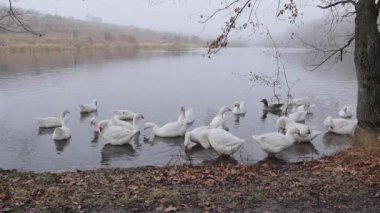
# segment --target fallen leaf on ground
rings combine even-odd
[[[164,209],[164,212],[170,212],[178,210],[177,209],[177,208],[170,205],[170,206]]]

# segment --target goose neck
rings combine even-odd
[[[288,131],[286,134],[287,138],[288,137],[293,144],[297,139],[295,136],[295,133],[291,131]]]
[[[66,117],[65,116],[62,120],[62,125],[63,127],[67,127],[68,118]]]
[[[187,132],[185,135],[184,146],[187,148],[190,143],[191,139],[191,132]]]

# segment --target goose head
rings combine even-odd
[[[277,127],[281,129],[285,129],[286,125],[289,123],[293,122],[292,120],[287,117],[283,116],[279,118],[276,123]]]
[[[67,116],[67,114],[71,113],[68,111],[70,110],[64,109],[61,113],[61,117],[60,115],[61,119],[62,119]]]
[[[288,130],[286,134],[286,136],[290,137],[294,140],[293,141],[299,140],[300,136],[300,130],[297,128],[292,128]]]
[[[156,124],[155,124],[151,122],[146,122],[144,125],[144,129],[152,128],[156,127]]]
[[[134,120],[138,121],[144,119],[144,116],[140,113],[135,113],[133,117],[133,121]]]
[[[133,115],[133,119],[132,124],[133,122],[133,127],[139,131],[141,130],[141,123],[142,125],[141,121],[145,118],[144,117],[141,113],[136,113]]]
[[[182,112],[186,112],[186,108],[183,106],[181,106],[180,111]]]
[[[185,116],[186,112],[186,108],[183,106],[181,106],[180,110],[182,115]]]
[[[97,124],[99,125],[98,126],[99,132],[102,132],[109,124],[109,122],[101,122]]]
[[[94,128],[94,131],[99,133],[100,132],[100,128],[98,127],[98,123],[95,117],[94,117],[90,119],[90,126]]]
[[[229,108],[230,107],[225,106],[221,107],[221,109],[219,110],[219,114],[222,115],[227,112],[229,111],[233,111]]]
[[[67,126],[68,120],[68,116],[64,116],[62,119],[61,124],[62,122],[62,126]]]
[[[235,101],[234,106],[239,108],[240,107],[240,103],[237,101]]]
[[[263,106],[268,106],[268,102],[267,99],[263,98],[265,99],[263,99],[259,102],[261,102],[265,105]]]
[[[324,120],[324,124],[327,129],[332,129],[332,118],[333,117],[329,116]]]
[[[97,99],[95,99],[91,102],[93,102],[93,104],[97,106],[98,102]]]
[[[184,151],[186,152],[188,149],[188,147],[191,141],[190,136],[191,132],[186,132],[185,136],[184,145]]]

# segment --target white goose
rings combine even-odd
[[[109,122],[107,120],[103,120],[102,122],[97,123],[95,119],[93,119],[95,118],[91,119],[91,125],[96,129],[99,131],[101,137],[105,140],[110,144],[115,145],[122,145],[133,142],[134,135],[135,136],[138,132],[139,131],[132,130],[132,131],[119,126],[113,125]]]
[[[288,115],[289,118],[295,122],[304,122],[306,118],[307,112],[308,111],[300,110],[297,109],[296,111]]]
[[[224,117],[226,112],[231,111],[232,111],[229,107],[225,106],[222,106],[217,115],[213,118],[209,125],[212,128],[222,128],[228,130],[228,128],[225,124],[225,117]]]
[[[119,119],[124,120],[132,120],[135,113],[129,110],[114,110],[113,112],[114,114],[119,116]]]
[[[199,141],[201,144],[205,144],[209,143],[213,149],[219,153],[219,154],[230,155],[234,153],[241,147],[244,142],[245,144],[245,139],[241,139],[235,136],[229,132],[223,129],[206,129],[202,131],[201,131],[199,135]]]
[[[143,118],[144,119],[143,115],[139,113],[135,113],[133,117],[133,119],[132,124],[128,122],[121,120],[120,120],[118,115],[114,115],[111,119],[111,124],[114,125],[119,126],[125,128],[129,130],[134,130],[140,132],[140,122]]]
[[[340,118],[333,119],[331,118],[333,117],[329,116],[325,119],[324,124],[325,126],[328,131],[338,134],[345,135],[349,135],[353,136],[358,123],[357,119],[353,120],[344,119]]]
[[[191,108],[186,109],[183,105],[181,108],[181,112],[179,116],[177,121],[182,121],[186,119],[188,124],[193,123],[195,119],[194,120],[193,109]]]
[[[241,102],[236,101],[234,105],[234,108],[232,110],[233,114],[238,115],[245,115],[247,111],[247,110],[245,106],[245,101],[241,101]]]
[[[281,134],[276,132],[268,133],[260,135],[254,135],[252,136],[255,141],[259,144],[262,150],[269,154],[274,154],[282,151],[287,148],[291,146],[297,141],[297,137],[299,136],[300,132],[297,128],[292,128],[287,131],[286,135]]]
[[[146,122],[144,126],[144,129],[152,128],[153,133],[157,136],[162,137],[177,137],[185,135],[187,127],[187,121],[186,119],[182,121],[172,122],[166,124],[161,127],[159,127],[154,123],[150,122]]]
[[[289,104],[293,106],[298,106],[308,104],[310,104],[309,98],[307,97],[304,97],[300,98],[295,98],[289,101],[291,102]]]
[[[107,125],[112,121],[108,120],[102,120],[98,122],[95,117],[94,117],[90,119],[90,126],[93,127],[94,131],[94,132],[99,133],[100,133],[100,131],[99,126],[103,125]]]
[[[315,104],[306,103],[308,104],[301,105],[297,107],[297,110],[300,110],[307,111],[307,114],[311,114],[313,113],[313,109],[315,106]]]
[[[83,113],[88,113],[97,111],[97,99],[95,99],[91,102],[93,103],[87,104],[80,104],[79,106],[80,108],[80,112]]]
[[[318,136],[321,132],[322,131],[315,130],[311,130],[309,134],[303,135],[298,135],[297,137],[297,141],[300,142],[310,142]]]
[[[353,107],[349,106],[344,105],[342,109],[339,112],[339,116],[342,118],[351,118],[353,114],[352,113],[352,108]]]
[[[60,127],[56,127],[52,135],[52,139],[55,140],[66,140],[70,138],[71,136],[71,132],[69,128],[67,126],[68,118],[66,115],[62,120],[62,126]]]
[[[202,126],[194,129],[192,131],[186,132],[185,137],[184,144],[185,150],[188,149],[191,142],[198,143],[205,149],[211,148],[210,147],[210,143],[207,141],[200,141],[199,136],[202,131],[211,128],[208,126]],[[204,143],[201,143],[202,142]]]
[[[47,128],[58,127],[62,126],[62,123],[64,116],[65,118],[68,113],[69,115],[69,111],[65,109],[65,110],[62,111],[59,118],[55,117],[47,117],[41,118],[43,117],[38,117],[36,118],[38,123],[39,128]]]
[[[303,124],[297,123],[290,119],[290,118],[283,116],[279,118],[276,123],[277,127],[282,130],[288,131],[291,129],[295,128],[299,129],[301,137],[302,136],[306,136],[311,133],[311,129],[315,127],[311,126],[310,126]]]

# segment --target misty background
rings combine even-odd
[[[131,0],[127,1],[117,0],[110,1],[104,0],[51,0],[37,1],[17,0],[12,4],[16,7],[28,10],[34,10],[46,14],[61,16],[90,21],[95,21],[125,26],[134,26],[138,28],[196,36],[206,40],[214,39],[220,33],[225,21],[229,19],[229,11],[221,12],[208,22],[204,24],[200,23],[201,20],[200,15],[208,16],[218,9],[223,7],[222,1],[200,0]],[[325,39],[324,32],[331,29],[324,29],[324,27],[328,28],[330,23],[329,11],[325,11],[316,7],[319,1],[297,1],[300,12],[296,24],[290,24],[286,17],[276,17],[276,12],[279,4],[277,0],[261,1],[260,9],[256,13],[259,22],[263,23],[264,28],[261,34],[268,29],[280,43],[289,43],[290,35],[294,32],[306,40]],[[252,32],[252,28],[248,28],[243,32],[234,32],[230,38],[234,41],[243,41],[249,44],[265,43],[266,37],[256,32]],[[346,32],[352,31],[352,23],[347,23],[344,27],[339,29],[339,34],[350,34]],[[8,0],[0,0],[2,5],[7,6]],[[280,7],[284,5],[280,2]],[[245,20],[243,16],[241,20]]]

